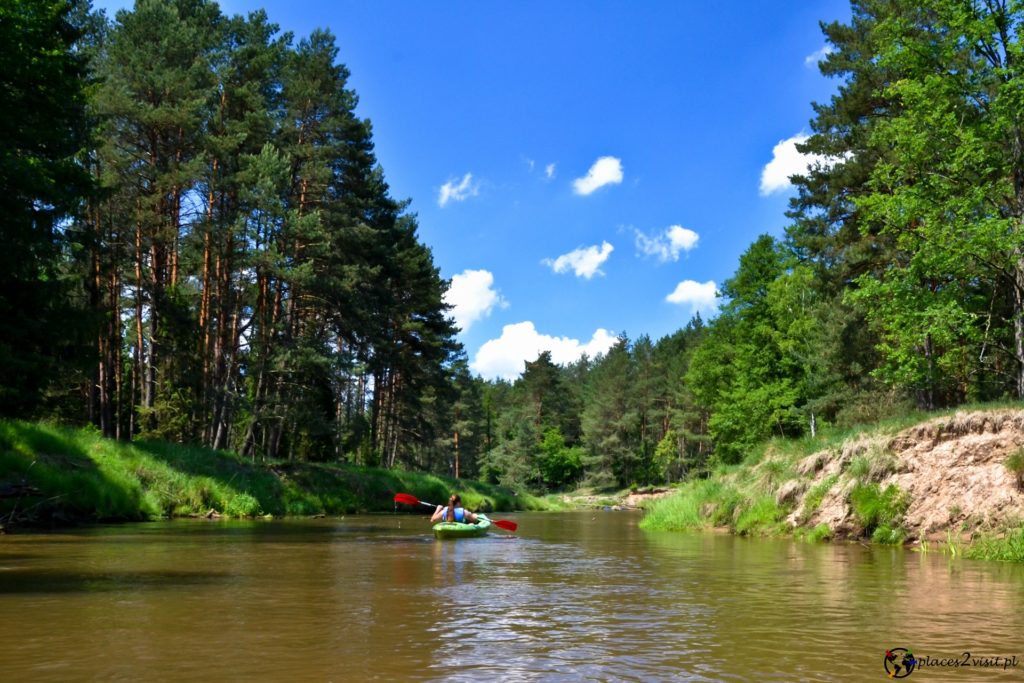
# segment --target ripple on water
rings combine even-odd
[[[964,561],[894,549],[701,535],[646,533],[631,515],[522,514],[519,535],[435,543],[424,520],[379,516],[260,525],[160,525],[60,538],[17,538],[1,549],[0,598],[0,660],[11,680],[349,680],[366,675],[381,680],[500,681],[817,681],[874,680],[884,672],[880,660],[887,647],[910,646],[916,654],[952,656],[967,650],[979,655],[1024,655],[1024,568]],[[1024,668],[1006,673],[986,670],[985,681],[1019,680]],[[929,671],[928,680],[944,680],[941,672]]]

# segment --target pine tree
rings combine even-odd
[[[289,36],[276,37],[277,29],[261,10],[244,19],[237,16],[224,21],[220,40],[210,60],[216,88],[204,139],[204,167],[198,183],[203,199],[202,215],[194,222],[186,254],[189,270],[199,283],[198,301],[199,355],[201,367],[201,406],[204,416],[202,441],[214,448],[228,448],[235,417],[246,408],[238,370],[245,361],[245,336],[257,325],[261,334],[266,334],[266,310],[261,305],[254,321],[247,312],[266,302],[258,294],[265,289],[268,262],[267,251],[275,248],[285,214],[282,205],[283,166],[287,163],[272,144],[280,102],[281,74]]]
[[[605,355],[596,362],[590,374],[584,408],[581,417],[583,440],[588,456],[584,461],[588,483],[598,487],[633,484],[646,477],[640,441],[641,419],[635,392],[636,382],[636,371],[627,340],[623,335]]]
[[[192,438],[195,434],[195,402],[198,386],[194,312],[181,265],[181,244],[188,231],[189,199],[203,167],[203,129],[215,91],[209,60],[219,39],[220,14],[216,5],[205,0],[139,0],[133,12],[120,11],[108,40],[100,74],[104,83],[97,95],[97,112],[103,121],[104,149],[99,161],[117,202],[117,215],[108,219],[128,224],[119,231],[133,262],[121,286],[131,286],[134,298],[132,389],[141,422],[132,428],[175,438]]]
[[[0,414],[28,416],[37,408],[49,383],[66,369],[59,366],[75,336],[71,331],[81,317],[81,309],[70,300],[71,284],[61,276],[72,246],[62,228],[65,220],[78,211],[90,190],[89,179],[76,158],[86,145],[87,125],[84,93],[86,66],[83,54],[75,49],[81,30],[72,23],[79,3],[57,0],[11,0],[0,6],[0,37],[5,45],[0,61],[0,184],[5,189],[0,197],[0,233],[4,239],[0,255]]]

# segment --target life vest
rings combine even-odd
[[[464,523],[465,519],[465,512],[464,508],[460,507],[456,507],[454,511],[454,521]],[[449,509],[446,505],[442,513],[442,520],[447,521],[453,521],[449,519]]]

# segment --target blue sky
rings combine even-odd
[[[319,26],[332,30],[360,101],[357,112],[372,121],[377,155],[395,198],[408,199],[443,277],[453,279],[449,296],[472,369],[487,378],[516,376],[544,348],[560,363],[605,351],[619,334],[660,338],[684,326],[698,310],[706,319],[715,313],[714,289],[733,274],[743,251],[762,232],[782,236],[790,188],[786,177],[806,166],[792,140],[808,133],[813,101],[826,101],[838,85],[820,75],[815,64],[825,43],[818,21],[849,20],[847,0],[784,0],[625,2],[428,2],[276,0],[224,0],[220,6],[229,15],[265,8],[271,20],[300,38]],[[116,0],[97,0],[94,5],[111,13],[132,3]]]

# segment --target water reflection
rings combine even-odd
[[[68,534],[0,538],[0,664],[6,680],[128,679],[385,680],[738,680],[873,680],[884,674],[881,655],[890,647],[910,646],[917,655],[952,656],[968,650],[980,655],[1019,655],[1023,666],[1012,672],[984,671],[984,681],[1019,680],[1024,673],[1024,618],[1017,609],[1024,597],[1024,567],[977,563],[896,549],[737,538],[714,534],[662,534],[639,531],[636,516],[622,513],[520,514],[520,533],[436,543],[425,519],[404,515],[270,523],[175,523],[94,529]],[[930,670],[928,680],[968,680],[970,672]]]
[[[180,589],[231,580],[231,574],[224,572],[168,571],[121,572],[107,573],[84,573],[49,571],[36,572],[30,571],[12,571],[0,580],[0,594],[44,594],[57,593],[126,591],[146,589]]]
[[[740,669],[756,680],[859,680],[882,671],[881,658],[887,648],[909,646],[918,655],[930,652],[952,655],[968,649],[995,654],[1024,653],[1024,620],[1016,608],[1024,594],[1024,568],[954,560],[939,554],[924,555],[899,548],[803,544],[790,541],[749,540],[727,537],[650,534],[650,547],[665,558],[679,556],[681,563],[662,562],[663,576],[673,584],[699,584],[703,590],[687,595],[714,610],[707,634],[708,658],[725,671]],[[985,671],[985,680],[1019,680],[1024,671]],[[964,673],[930,670],[929,680],[947,680],[942,677]]]

